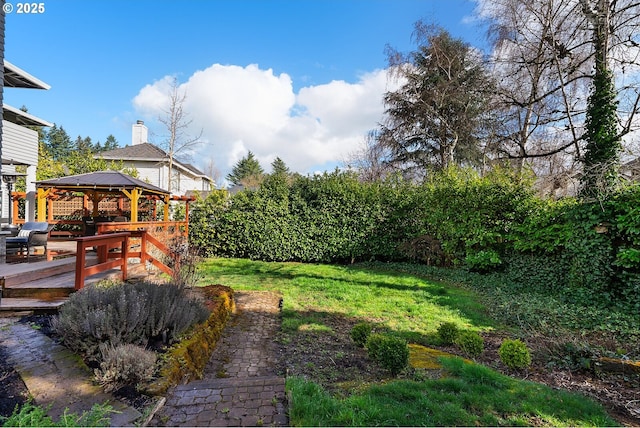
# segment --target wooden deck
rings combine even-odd
[[[56,312],[67,300],[69,295],[74,292],[76,260],[74,247],[76,243],[72,241],[63,241],[59,243],[54,242],[51,246],[52,253],[61,254],[61,257],[48,261],[45,255],[31,256],[29,262],[0,264],[0,284],[2,291],[0,302],[0,316],[25,312]],[[104,279],[119,279],[121,275],[120,269],[112,269],[86,278],[85,285],[97,282]],[[135,265],[130,264],[129,269],[134,276],[145,277],[146,273],[144,266],[139,264]],[[89,253],[86,257],[87,265],[97,264],[97,257],[95,253]]]

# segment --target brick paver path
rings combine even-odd
[[[229,321],[206,369],[203,379],[173,388],[168,393],[166,404],[152,419],[151,425],[158,426],[285,426],[289,423],[286,414],[285,379],[276,373],[278,354],[274,340],[280,327],[280,295],[268,292],[235,292],[236,312]]]

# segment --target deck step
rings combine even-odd
[[[66,298],[50,299],[20,298],[2,298],[0,301],[0,313],[7,314],[17,312],[49,313],[54,313],[58,311],[59,307],[63,305],[67,300]]]
[[[60,304],[65,302],[67,297],[75,291],[74,285],[75,281],[75,270],[44,278],[40,278],[31,282],[17,284],[10,286],[5,286],[2,290],[2,301],[11,299],[43,301],[45,302],[62,300]],[[103,280],[119,280],[121,277],[121,269],[112,269],[107,271],[96,274],[86,278],[85,285],[93,284]],[[147,273],[142,264],[137,264],[128,266],[128,276],[130,279],[146,277]],[[5,311],[5,306],[3,302],[0,306],[0,311]],[[18,310],[18,308],[12,308],[9,310]]]
[[[8,273],[3,275],[5,288],[12,287],[18,285],[49,278],[53,276],[70,272],[75,272],[75,256],[68,258],[56,260],[48,262],[46,266],[40,266],[35,269],[28,263],[15,265],[10,265],[7,267]]]

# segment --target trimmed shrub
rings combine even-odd
[[[100,368],[95,370],[95,376],[97,381],[104,387],[107,392],[115,390],[124,385],[136,385],[136,388],[140,383],[149,382],[153,377],[156,370],[156,354],[142,347],[130,344],[123,344],[116,346],[106,344],[101,346],[102,360]]]
[[[407,367],[409,358],[409,349],[406,341],[400,338],[388,335],[380,334],[372,334],[367,341],[366,346],[370,358],[378,363],[384,368],[390,371],[393,377]]]
[[[502,343],[498,351],[501,360],[509,369],[524,369],[530,366],[531,362],[531,357],[530,352],[526,344],[519,340],[505,339]]]
[[[364,347],[366,344],[368,338],[372,331],[372,326],[368,323],[362,322],[355,325],[352,329],[350,334],[353,341],[360,347]]]
[[[471,331],[461,331],[455,340],[455,343],[462,352],[467,356],[471,358],[476,358],[481,355],[484,349],[484,340],[477,332]]]
[[[437,334],[442,344],[446,344],[448,345],[453,344],[459,333],[459,330],[456,324],[451,322],[446,322],[439,325],[437,330]]]

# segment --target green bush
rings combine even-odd
[[[493,250],[480,250],[480,251],[468,253],[465,259],[465,263],[470,270],[474,272],[486,273],[497,269],[502,265],[502,261],[498,253]]]
[[[501,360],[509,369],[524,369],[530,366],[531,362],[531,357],[530,352],[526,344],[519,340],[505,339],[502,343],[498,351]]]
[[[146,347],[150,341],[160,340],[167,344],[176,341],[179,335],[192,325],[204,321],[208,315],[208,310],[199,302],[187,296],[185,289],[169,284],[157,284],[148,282],[129,284],[118,284],[107,287],[89,286],[71,295],[68,302],[61,308],[59,313],[52,321],[52,327],[61,338],[64,344],[72,350],[91,359],[99,360],[100,356],[99,346],[104,342],[114,346],[122,344],[134,344]]]
[[[106,344],[100,347],[102,355],[102,361],[100,364],[100,369],[95,369],[95,376],[97,381],[104,387],[106,391],[113,391],[124,385],[138,385],[142,383],[150,381],[154,376],[156,369],[156,354],[139,346],[128,344],[123,344],[115,346]]]
[[[471,358],[476,358],[481,355],[484,349],[484,339],[477,332],[471,331],[461,331],[455,340],[455,343],[462,352],[467,356]]]
[[[372,331],[372,327],[370,323],[362,322],[355,325],[352,329],[350,334],[353,341],[360,347],[364,347],[366,343],[368,338]]]
[[[453,344],[459,333],[459,329],[455,323],[449,322],[444,323],[440,324],[437,330],[437,334],[442,344],[448,345]]]
[[[394,377],[408,366],[409,350],[406,340],[400,338],[384,334],[371,334],[366,343],[366,347],[370,358],[378,363],[384,368],[390,371]]]

